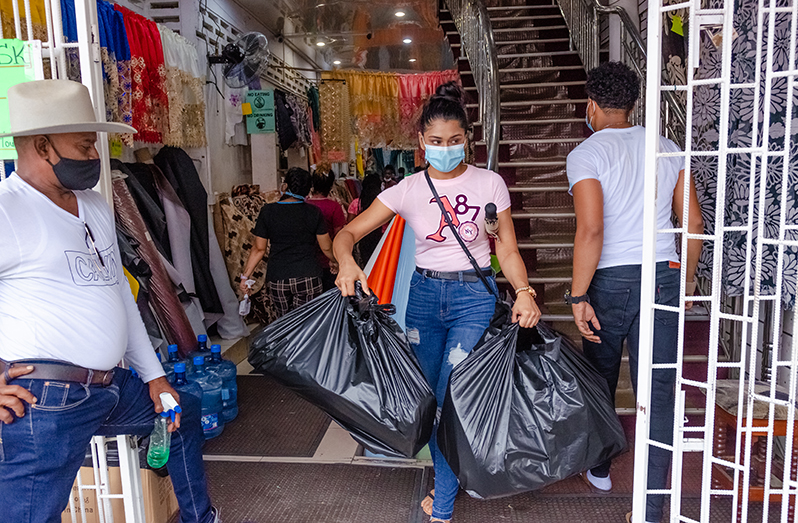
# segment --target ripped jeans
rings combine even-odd
[[[489,324],[495,307],[495,297],[490,294],[481,281],[469,282],[429,278],[414,271],[411,281],[406,321],[408,339],[418,359],[424,374],[435,394],[439,410],[443,403],[450,374],[454,366],[463,361],[478,341]],[[435,492],[432,516],[444,520],[452,517],[455,496],[459,489],[459,482],[439,450],[436,441],[437,421],[429,444],[435,472]],[[496,285],[493,277],[487,277],[488,281],[496,292]]]

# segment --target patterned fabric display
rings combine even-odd
[[[178,147],[202,147],[206,144],[205,121],[204,79],[199,67],[197,50],[189,41],[164,26],[159,25],[166,67],[166,86],[169,108],[168,128],[163,138],[163,144]]]
[[[764,190],[764,238],[778,240],[781,206],[786,205],[786,224],[798,225],[798,93],[794,93],[793,114],[787,115],[787,79],[783,77],[773,80],[767,127],[763,134],[764,111],[760,109],[757,118],[758,129],[754,133],[753,124],[756,108],[755,89],[732,89],[730,108],[721,107],[719,89],[715,86],[700,86],[695,91],[693,121],[693,150],[717,150],[719,141],[720,111],[729,111],[729,147],[744,147],[759,146],[763,137],[768,136],[769,151],[784,151],[787,123],[791,123],[787,171],[790,179],[785,194],[781,191],[785,159],[774,156],[767,160],[765,186],[758,176],[754,185],[753,214],[758,215],[760,203],[759,193]],[[734,27],[738,35],[732,43],[731,80],[734,84],[754,83],[758,48],[762,55],[761,83],[758,87],[760,104],[764,102],[766,59],[766,50],[763,43],[767,41],[771,16],[775,16],[775,35],[772,71],[789,71],[790,29],[790,13],[765,14],[762,41],[757,40],[758,1],[754,0],[741,0],[735,11]],[[726,226],[746,226],[748,220],[752,160],[757,173],[763,156],[746,153],[728,154],[725,220]],[[753,280],[757,229],[755,225],[751,242],[751,281],[745,281],[747,238],[744,232],[729,232],[725,234],[724,249],[725,263],[720,276],[724,292],[730,296],[741,296]],[[716,156],[698,156],[691,159],[691,170],[694,177],[707,233],[714,234],[718,165]],[[794,308],[796,300],[796,279],[798,275],[798,248],[785,246],[782,270],[784,278],[781,299],[786,308]],[[717,78],[721,76],[721,52],[706,35],[702,35],[699,78]],[[761,290],[764,295],[776,293],[777,249],[772,245],[765,245]],[[707,241],[698,268],[700,276],[712,278],[713,245]],[[787,231],[786,240],[798,240],[795,231]]]

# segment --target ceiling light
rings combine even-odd
[[[341,63],[341,61],[339,60],[334,60],[333,63],[335,65],[340,65]]]
[[[409,62],[416,62],[416,59],[415,58],[411,58],[410,57]]]
[[[405,12],[401,11],[396,11],[395,14],[396,17],[400,17],[400,18],[405,16]]]
[[[405,44],[409,44],[412,43],[412,39],[410,38],[404,38],[403,41]]]
[[[316,44],[316,46],[320,47],[324,47],[326,45],[325,42],[321,41],[317,41]]]
[[[314,7],[319,8],[325,6],[325,4],[324,3],[320,3],[318,4]]]

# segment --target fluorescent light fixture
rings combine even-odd
[[[316,44],[316,46],[320,47],[324,47],[326,45],[325,42],[321,41],[317,41]]]
[[[400,18],[405,16],[406,13],[405,12],[400,10],[395,12],[395,16]]]
[[[334,60],[333,63],[335,65],[339,65],[341,64],[341,60]]]
[[[409,44],[412,43],[412,39],[410,38],[404,38],[403,41],[405,44]]]
[[[415,58],[411,58],[410,57],[409,62],[416,62],[416,59]]]

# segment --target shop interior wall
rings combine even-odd
[[[201,8],[211,12],[242,33],[256,31],[264,34],[268,40],[270,51],[289,66],[307,69],[326,67],[314,48],[299,40],[292,41],[292,47],[278,40],[276,23],[281,14],[276,0],[264,0],[263,11],[251,12],[232,0],[179,0],[179,20],[170,19],[165,25],[178,32],[196,45],[201,64],[208,74],[208,81],[217,83],[219,91],[210,83],[206,85],[206,125],[208,141],[207,149],[186,149],[190,156],[194,159],[209,195],[209,204],[215,200],[215,193],[228,192],[235,185],[253,182],[252,150],[250,146],[229,146],[224,143],[225,122],[224,101],[218,92],[224,92],[221,66],[216,66],[216,78],[210,73],[205,58],[214,49],[197,36],[197,32],[209,33],[203,25]],[[161,13],[150,5],[150,1],[140,2],[133,0],[114,0],[115,2],[156,21]],[[296,151],[290,151],[288,155],[289,165],[307,168],[307,158]],[[275,158],[271,165],[257,167],[274,171],[274,178],[278,178],[278,151],[273,155],[255,154],[256,158]],[[317,74],[312,71],[300,71],[304,76],[315,80]],[[285,20],[284,32],[289,33],[293,30],[290,20]],[[126,150],[123,161],[132,161],[132,152]],[[263,88],[274,87],[269,82],[263,81]]]

